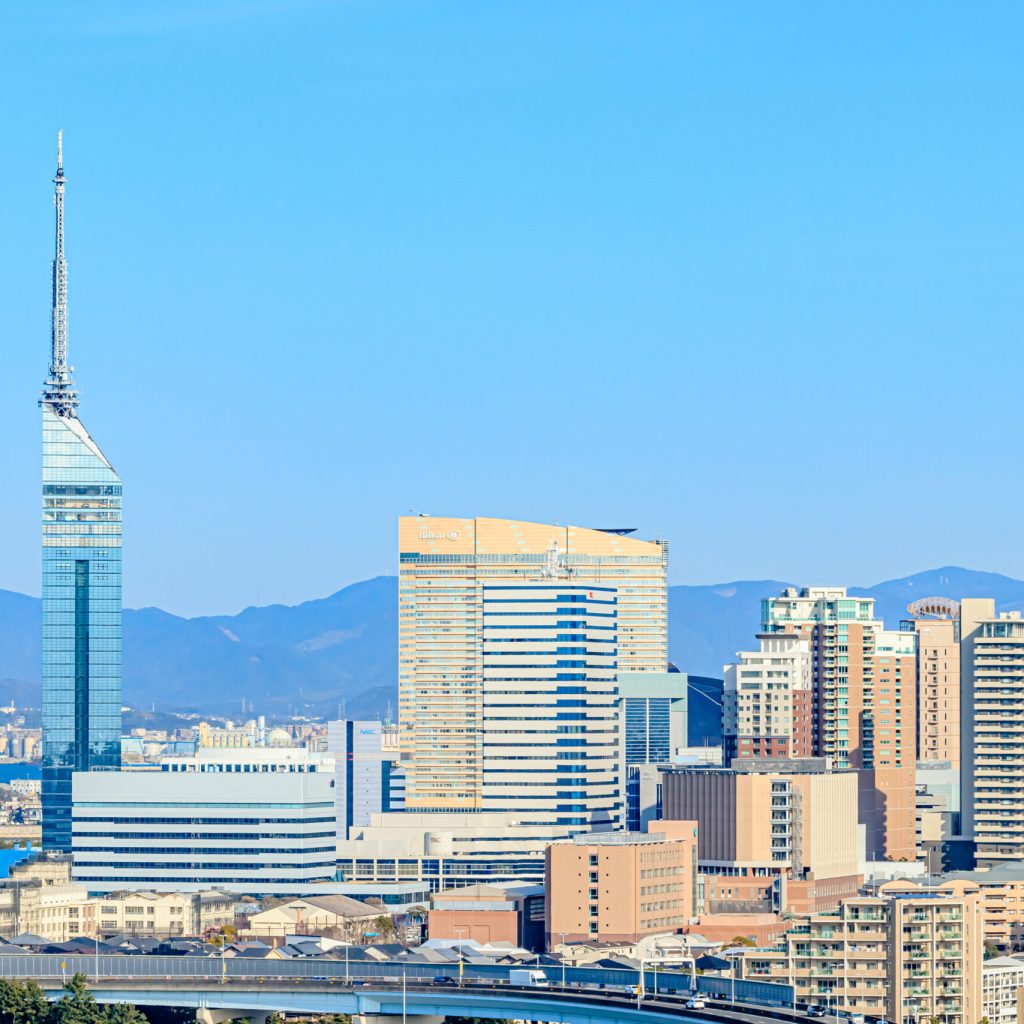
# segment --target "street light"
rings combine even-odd
[[[561,955],[562,981],[562,988],[566,988],[566,957],[565,932],[560,933],[562,950]]]

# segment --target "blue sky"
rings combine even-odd
[[[0,524],[6,540],[0,587],[38,593],[38,390],[47,366],[54,132],[65,129],[71,352],[82,394],[81,415],[125,480],[126,602],[193,614],[318,597],[359,578],[396,571],[396,517],[408,509],[632,527],[671,540],[673,583],[769,577],[858,585],[951,562],[1024,576],[1019,524],[1024,161],[1020,8],[1001,4],[658,3],[329,0],[8,3],[0,43],[4,124],[0,183],[3,373],[0,377]]]

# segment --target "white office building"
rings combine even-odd
[[[351,829],[369,824],[373,814],[401,809],[404,790],[397,777],[400,757],[397,726],[375,721],[336,720],[327,722],[328,754],[335,759],[335,801],[337,820],[337,838],[339,842],[347,840]]]
[[[336,834],[333,758],[299,749],[256,749],[204,750],[194,757],[167,760],[159,769],[74,773],[72,839],[74,879],[93,892],[139,889],[191,891],[219,888],[254,894],[290,893],[335,878]]]
[[[482,810],[516,813],[521,824],[545,826],[570,833],[620,826],[619,745],[619,713],[616,681],[618,628],[616,588],[568,580],[553,579],[518,585],[482,587],[482,633],[483,709],[481,738],[483,775]]]

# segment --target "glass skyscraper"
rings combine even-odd
[[[42,609],[43,613],[42,682],[43,765],[42,772],[43,845],[46,850],[71,850],[72,772],[120,767],[121,701],[121,481],[76,414],[78,402],[67,358],[67,267],[64,255],[64,184],[61,145],[58,135],[58,167],[55,179],[56,249],[53,267],[52,349],[50,371],[42,396]]]

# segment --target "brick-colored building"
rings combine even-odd
[[[568,842],[554,844],[546,850],[546,938],[548,949],[557,944],[588,941],[607,942],[636,942],[646,936],[682,930],[694,915],[697,878],[697,824],[692,821],[654,821],[649,833],[621,832],[583,834]]]
[[[501,884],[485,884],[481,883],[441,891],[434,896],[428,915],[428,935],[430,939],[474,940],[483,945],[496,942],[502,942],[528,949],[539,949],[543,941],[544,925],[544,890],[540,885]]]

